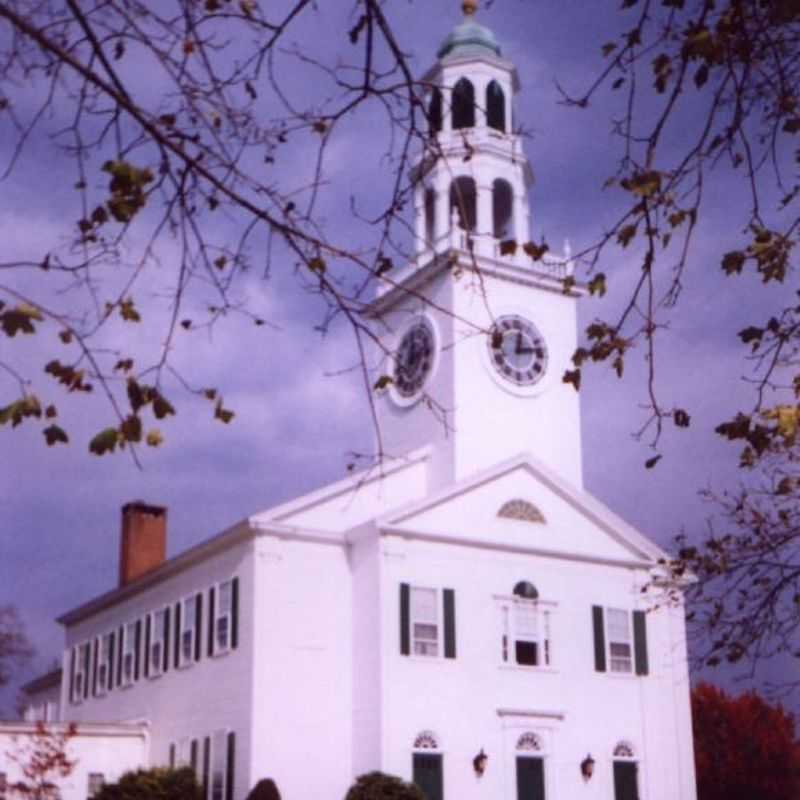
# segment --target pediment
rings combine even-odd
[[[665,554],[653,543],[592,496],[569,484],[531,456],[522,455],[381,518],[378,524],[383,532],[468,543],[582,559],[652,565]]]

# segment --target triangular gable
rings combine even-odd
[[[442,540],[472,541],[484,545],[595,560],[652,564],[666,555],[661,549],[588,493],[574,487],[529,454],[523,454],[381,518],[377,525],[385,532]],[[526,506],[511,508],[511,518],[497,515],[506,502],[520,500],[533,506],[543,519],[538,522],[536,513],[525,514]]]
[[[428,488],[428,464],[431,449],[426,447],[372,469],[355,474],[347,478],[250,517],[250,524],[258,529],[273,526],[286,529],[295,528],[304,531],[320,531],[343,534],[383,515],[388,509],[403,507],[424,497]]]

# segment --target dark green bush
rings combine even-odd
[[[375,771],[363,775],[357,778],[356,782],[348,791],[345,800],[425,800],[425,796],[419,788],[415,785],[404,781],[398,777]]]
[[[95,795],[95,800],[203,800],[202,791],[197,782],[194,771],[188,767],[178,769],[166,768],[141,769],[123,774],[117,783],[105,785],[100,792]]]

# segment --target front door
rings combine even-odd
[[[443,800],[442,754],[433,754],[413,753],[413,782],[421,789],[427,800]]]
[[[545,800],[544,763],[543,758],[517,756],[516,760],[517,800]]]
[[[636,762],[630,761],[614,761],[613,767],[614,773],[614,778],[615,800],[639,800],[637,774],[637,766]]]

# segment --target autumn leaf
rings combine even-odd
[[[57,425],[53,424],[43,430],[43,436],[44,434],[48,446],[53,446],[54,444],[61,443],[67,444],[69,440],[65,431]]]

